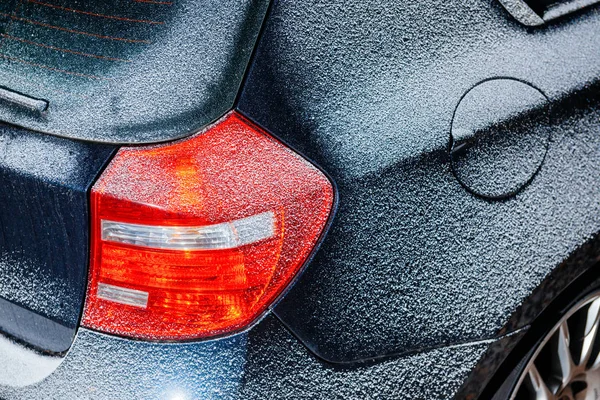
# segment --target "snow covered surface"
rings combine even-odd
[[[21,345],[0,334],[0,385],[17,386],[24,386],[33,384],[42,380],[56,370],[63,360],[62,357],[43,355]]]
[[[495,337],[518,307],[556,266],[600,230],[599,115],[598,87],[590,84],[600,76],[600,8],[591,8],[567,20],[529,31],[513,20],[498,2],[473,0],[361,1],[275,1],[238,106],[242,112],[321,166],[336,182],[340,200],[335,220],[320,249],[303,276],[274,311],[317,355],[331,361],[348,362],[431,347]],[[552,101],[552,142],[539,174],[518,194],[504,202],[483,200],[465,191],[452,172],[448,151],[453,114],[463,94],[483,80],[501,77],[518,79],[540,89]],[[484,191],[495,189],[502,171],[495,171]],[[491,162],[479,167],[492,168]]]
[[[319,361],[272,316],[269,316],[249,332],[219,340],[183,344],[139,342],[117,338],[81,329],[65,361],[46,380],[24,388],[0,386],[0,397],[14,400],[57,399],[146,399],[186,400],[197,399],[292,399],[377,398],[436,399],[452,398],[492,341],[485,341],[429,350],[382,361],[374,364],[341,367]],[[0,364],[9,365],[1,357]]]

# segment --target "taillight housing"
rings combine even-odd
[[[233,112],[196,136],[172,144],[120,149],[91,191],[92,239],[89,283],[82,324],[89,328],[129,337],[154,340],[176,340],[212,337],[243,330],[259,318],[294,279],[319,240],[332,210],[334,199],[333,186],[322,172],[242,116]]]

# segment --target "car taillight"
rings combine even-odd
[[[260,317],[292,281],[317,243],[331,212],[334,198],[333,186],[323,173],[239,114],[232,112],[211,127],[191,138],[172,144],[120,149],[91,191],[92,247],[89,284],[82,324],[89,328],[130,337],[161,340],[193,339],[225,334],[243,329]]]

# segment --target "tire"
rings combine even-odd
[[[600,399],[600,279],[594,279],[582,290],[580,285],[576,292],[571,294],[571,301],[562,301],[563,307],[555,306],[553,312],[545,313],[534,323],[532,331],[537,332],[537,340],[532,340],[533,345],[520,350],[524,355],[504,383],[496,393],[492,400],[583,400]]]

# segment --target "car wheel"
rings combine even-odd
[[[512,400],[588,400],[600,398],[600,340],[598,336],[600,313],[600,289],[596,289],[575,302],[565,310],[560,319],[542,338],[528,354],[529,358],[518,379],[510,398]]]

